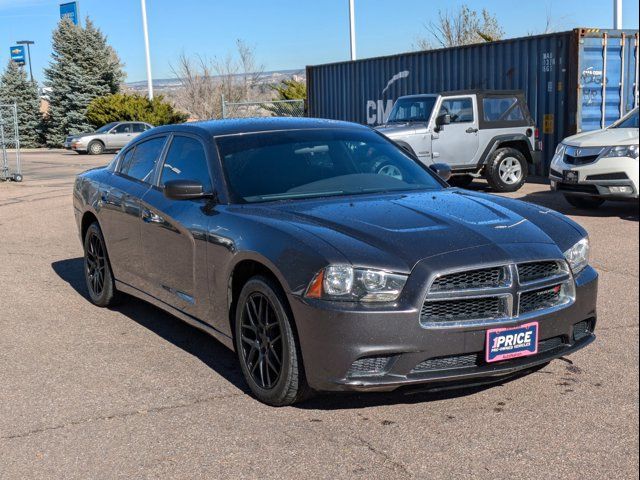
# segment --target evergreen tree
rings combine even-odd
[[[18,129],[21,147],[28,148],[33,148],[39,146],[41,122],[40,105],[37,84],[28,80],[24,68],[10,60],[0,79],[0,104],[17,104]],[[5,127],[8,120],[5,118]]]
[[[53,48],[52,61],[45,71],[46,85],[51,88],[50,99],[50,108],[47,133],[47,145],[58,146],[63,143],[66,135],[89,131],[93,128],[86,116],[88,105],[96,98],[118,92],[124,75],[120,61],[115,51],[107,43],[106,36],[87,19],[84,27],[75,24],[68,19],[62,19],[53,34]]]

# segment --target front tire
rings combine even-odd
[[[100,307],[107,307],[115,305],[119,299],[109,261],[106,248],[106,244],[100,228],[97,222],[93,222],[87,230],[84,241],[84,265],[85,281],[91,302]]]
[[[88,146],[87,151],[90,155],[99,155],[103,153],[104,153],[105,145],[101,142],[96,140],[91,142]]]
[[[238,299],[235,317],[235,344],[243,375],[254,396],[263,403],[273,406],[287,406],[306,398],[310,391],[305,377],[300,350],[292,325],[293,318],[282,290],[272,279],[261,276],[257,276],[250,279],[243,288]]]
[[[518,190],[522,187],[526,180],[528,172],[528,166],[527,161],[523,154],[518,150],[508,147],[497,149],[490,157],[485,167],[485,176],[492,189],[498,192],[514,192]]]
[[[566,201],[571,205],[577,208],[588,210],[596,210],[605,203],[605,200],[600,198],[594,197],[585,197],[569,195],[565,195]]]

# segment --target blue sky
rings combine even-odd
[[[348,41],[348,0],[147,0],[153,72],[154,78],[172,77],[170,65],[181,52],[221,58],[233,51],[236,39],[240,38],[255,47],[256,57],[268,70],[301,69],[306,65],[346,60],[349,56]],[[556,30],[567,30],[578,26],[612,28],[612,0],[543,0],[527,1],[501,0],[468,0],[457,3],[450,0],[356,0],[356,26],[359,58],[397,53],[410,50],[418,37],[426,35],[424,24],[437,19],[439,9],[447,10],[464,2],[477,11],[485,8],[496,14],[508,37],[523,36],[528,32],[542,30],[549,10]],[[17,40],[29,39],[37,42],[32,51],[34,74],[38,80],[43,80],[42,70],[50,61],[51,33],[59,19],[57,0],[0,0],[0,62],[3,67],[8,60],[10,46]],[[143,41],[139,0],[80,0],[81,16],[90,16],[106,35],[123,60],[129,81],[139,81],[145,78]],[[624,28],[638,29],[638,0],[624,0]]]

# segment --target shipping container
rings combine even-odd
[[[521,90],[525,92],[529,108],[539,128],[544,150],[544,160],[535,173],[546,176],[555,147],[563,138],[581,131],[598,129],[609,125],[638,104],[638,32],[630,30],[582,29],[430,51],[414,52],[396,55],[307,67],[308,116],[343,120],[372,125],[380,124],[385,121],[396,99],[403,95],[470,89]]]

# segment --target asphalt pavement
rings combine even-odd
[[[331,479],[550,478],[638,478],[638,270],[639,216],[637,204],[608,204],[596,213],[575,210],[544,184],[529,184],[513,196],[559,210],[575,219],[589,231],[592,243],[592,262],[600,274],[598,339],[592,346],[527,376],[496,386],[436,394],[409,392],[374,394],[323,395],[298,406],[277,409],[260,404],[249,395],[233,354],[215,340],[142,301],[131,299],[115,310],[95,308],[87,299],[82,276],[82,252],[74,221],[71,196],[74,173],[107,163],[112,156],[87,157],[72,153],[43,151],[24,154],[24,183],[0,183],[0,479],[225,478]],[[474,188],[486,188],[481,181]]]

